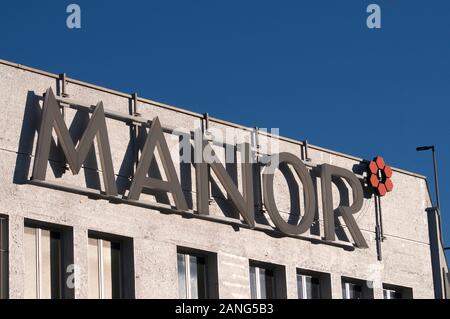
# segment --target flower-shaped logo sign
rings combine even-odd
[[[370,162],[369,167],[369,178],[370,184],[376,191],[379,196],[385,196],[387,192],[393,191],[393,183],[391,179],[392,175],[392,168],[386,165],[384,159],[380,156],[376,156],[374,160]]]

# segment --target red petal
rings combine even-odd
[[[373,174],[377,174],[378,170],[378,168],[377,164],[373,161],[371,161],[369,165],[370,172]]]
[[[384,169],[384,173],[386,177],[387,178],[393,177],[392,176],[392,174],[393,172],[391,167],[386,165]]]
[[[372,175],[370,178],[370,183],[372,187],[377,188],[379,184],[379,180],[377,176],[376,175]]]
[[[394,186],[392,180],[388,178],[387,180],[386,178],[385,185],[387,192],[391,192],[392,191]]]
[[[385,165],[385,162],[383,158],[384,157],[378,156],[375,159],[375,161],[379,169],[384,169]]]

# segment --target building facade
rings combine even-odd
[[[1,196],[0,203],[1,298],[350,298],[445,298],[448,290],[448,269],[442,247],[439,211],[433,208],[425,177],[395,168],[390,171],[380,157],[374,163],[358,158],[159,103],[4,61],[0,61],[0,155]],[[216,164],[194,159],[199,149],[218,159]],[[276,157],[280,164],[272,173],[268,172]],[[189,146],[181,151],[179,147],[182,142]],[[201,131],[199,144],[195,133]]]

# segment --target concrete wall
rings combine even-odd
[[[375,206],[373,197],[366,198],[362,209],[355,217],[369,245],[369,249],[353,249],[352,240],[342,219],[338,246],[290,237],[279,237],[278,233],[236,228],[226,224],[162,213],[152,209],[112,203],[105,200],[94,200],[85,196],[31,185],[26,181],[30,178],[37,137],[37,129],[42,103],[39,99],[48,87],[59,93],[58,81],[50,75],[40,74],[0,63],[0,103],[1,107],[0,126],[0,213],[9,216],[10,298],[22,298],[24,294],[24,263],[23,236],[24,218],[73,227],[74,243],[74,259],[80,270],[76,275],[76,298],[87,298],[87,232],[91,230],[131,237],[134,241],[135,292],[136,298],[178,298],[176,261],[177,245],[217,253],[218,262],[219,294],[221,298],[250,298],[249,259],[283,265],[286,270],[287,298],[297,298],[296,268],[331,273],[333,298],[341,298],[341,276],[373,281],[375,298],[382,298],[382,283],[413,288],[414,298],[434,298],[434,292],[426,208],[431,206],[425,178],[399,170],[393,170],[394,191],[381,200],[385,239],[382,245],[383,260],[378,262],[375,241]],[[133,173],[133,154],[129,144],[131,131],[124,123],[108,119],[107,123],[116,175],[124,186]],[[79,187],[102,187],[100,162],[93,154],[79,174],[74,176],[68,171],[62,174],[60,156],[52,154],[52,163],[47,170],[47,180],[58,180]],[[91,105],[103,100],[104,108],[128,114],[131,102],[129,97],[71,82],[66,88],[72,99]],[[151,119],[157,115],[164,124],[189,130],[202,121],[198,116],[164,107],[155,103],[140,101],[138,109],[143,118]],[[327,163],[353,170],[360,167],[360,160],[311,146],[309,153],[311,167]],[[296,203],[291,200],[284,176],[278,172],[275,180],[276,198],[279,209],[287,217],[295,212]],[[176,168],[191,207],[195,208],[195,170],[191,167],[177,164]],[[213,190],[213,200],[211,204],[211,216],[227,216],[233,213],[221,188]],[[317,219],[312,231],[304,236],[319,239],[324,235],[319,178],[315,178],[318,190]],[[301,156],[301,146],[297,143],[282,139],[279,151],[287,151]],[[71,131],[75,136],[80,134],[87,119],[83,114],[78,114]],[[210,126],[220,131],[231,126],[211,120]],[[236,137],[250,134],[235,126]],[[68,111],[66,117],[69,126],[76,112]],[[334,187],[335,206],[339,201],[339,190]],[[167,136],[168,143],[172,147],[179,142]],[[155,201],[151,195],[143,195],[143,199]],[[240,169],[236,175],[240,181]]]

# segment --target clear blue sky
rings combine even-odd
[[[126,1],[73,1],[82,7],[82,30],[69,30],[65,25],[67,1],[15,1],[3,2],[0,9],[0,58],[57,73],[65,72],[71,77],[126,92],[137,92],[142,96],[249,126],[279,127],[281,134],[298,139],[308,138],[311,143],[368,159],[380,153],[391,165],[427,175],[433,186],[431,154],[415,152],[415,147],[424,144],[437,144],[445,241],[450,247],[450,144],[450,0],[370,0],[310,0],[268,1],[264,0]],[[371,3],[380,4],[382,11],[382,30],[369,30],[366,26],[366,6]]]

